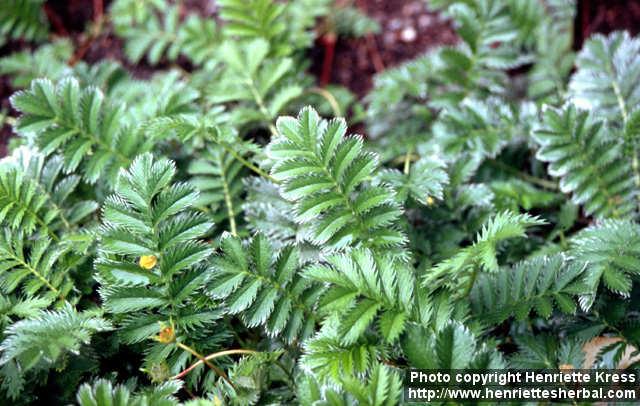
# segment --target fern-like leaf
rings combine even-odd
[[[322,298],[320,309],[326,314],[340,314],[337,330],[338,336],[345,345],[353,344],[362,336],[375,319],[377,322],[377,327],[386,342],[394,342],[404,330],[406,322],[411,316],[413,305],[411,299],[415,281],[412,272],[403,264],[365,250],[357,250],[347,254],[338,254],[330,256],[326,259],[327,265],[312,265],[303,272],[306,277],[319,282],[330,283],[332,287]]]
[[[80,184],[81,180],[78,175],[64,175],[64,163],[62,157],[55,155],[46,157],[39,153],[25,148],[20,148],[11,155],[12,166],[23,173],[25,177],[36,183],[36,194],[46,198],[45,207],[55,213],[57,217],[50,225],[51,229],[66,232],[74,231],[76,227],[86,222],[90,215],[99,207],[95,201],[78,199],[74,196]]]
[[[429,205],[434,203],[435,199],[439,200],[443,199],[443,194],[444,188],[449,184],[449,177],[445,169],[445,163],[437,157],[425,157],[420,159],[410,166],[408,173],[403,173],[397,170],[391,169],[382,170],[376,177],[374,184],[387,184],[393,187],[396,191],[396,195],[400,203],[404,204],[409,197],[415,201],[423,205]]]
[[[596,34],[586,41],[576,61],[577,69],[570,82],[571,97],[578,106],[597,111],[601,117],[610,119],[613,124],[626,122],[628,117],[640,102],[640,40],[636,38],[631,38],[628,32],[615,31],[607,36]]]
[[[33,81],[29,90],[16,93],[11,98],[12,104],[22,115],[16,128],[22,135],[34,134],[36,143],[41,151],[47,155],[58,151],[63,158],[65,171],[74,171],[80,167],[86,181],[93,183],[103,174],[112,180],[120,167],[129,165],[132,155],[138,151],[140,144],[133,134],[126,133],[123,128],[124,110],[123,105],[117,106],[111,105],[100,90],[91,87],[81,88],[77,80],[70,78],[61,80],[56,86],[46,78]]]
[[[180,43],[177,39],[179,24],[179,7],[168,4],[164,1],[139,2],[128,0],[115,1],[111,9],[116,34],[125,39],[124,50],[127,57],[131,62],[136,63],[143,59],[146,54],[148,61],[152,64],[158,64],[161,58],[166,54],[168,59],[175,60],[180,52]]]
[[[421,369],[496,369],[504,368],[505,364],[501,355],[494,349],[484,344],[479,343],[476,335],[460,322],[450,321],[435,334],[421,326],[413,324],[409,326],[407,333],[403,336],[402,347],[411,367]]]
[[[64,74],[69,72],[69,68],[66,63],[71,57],[73,53],[73,48],[70,40],[62,39],[51,43],[42,45],[34,51],[27,50],[16,52],[4,57],[0,58],[0,74],[10,76],[12,85],[16,89],[28,87],[32,80],[42,77],[47,77],[51,79],[56,79],[61,78]]]
[[[353,396],[356,401],[361,405],[384,406],[390,406],[398,404],[401,393],[402,384],[399,374],[383,364],[379,363],[371,370],[364,383],[361,379],[348,378],[342,383],[345,391]]]
[[[292,76],[294,72],[294,62],[292,58],[268,58],[270,48],[269,43],[263,39],[256,39],[246,43],[240,43],[228,41],[222,44],[219,50],[219,56],[226,66],[219,81],[210,85],[207,90],[208,98],[212,103],[241,102],[246,103],[246,109],[237,109],[233,121],[239,124],[243,124],[254,121],[272,123],[287,104],[301,95],[303,90],[299,85],[287,83],[286,79]]]
[[[70,304],[66,304],[62,309],[54,311],[44,310],[35,317],[19,321],[11,325],[5,332],[6,337],[0,346],[0,365],[16,359],[26,371],[41,361],[52,364],[59,360],[67,352],[78,353],[82,344],[88,344],[93,334],[111,329],[110,323],[103,319],[98,312],[94,311],[77,312]]]
[[[98,379],[91,384],[87,383],[83,384],[78,390],[76,400],[79,406],[149,406],[153,405],[164,406],[178,406],[178,400],[173,396],[182,387],[182,383],[178,381],[168,381],[150,390],[142,391],[139,393],[133,393],[132,389],[125,385],[114,385],[111,381],[104,379]]]
[[[0,38],[5,37],[17,39],[22,38],[28,40],[41,40],[47,37],[48,31],[48,22],[43,10],[43,6],[44,0],[12,0],[10,4],[6,3],[0,9]]]
[[[29,235],[36,229],[42,234],[56,238],[54,231],[54,221],[58,219],[58,212],[49,202],[46,195],[39,192],[38,184],[34,181],[29,179],[22,171],[14,168],[3,168],[0,172],[0,207],[0,222],[13,230],[21,230]]]
[[[218,312],[201,310],[188,304],[203,287],[208,277],[200,265],[213,251],[203,242],[197,239],[213,226],[203,215],[195,214],[190,209],[197,199],[197,193],[191,185],[183,183],[171,183],[176,171],[174,163],[165,159],[154,160],[152,154],[144,154],[136,158],[128,171],[122,170],[119,176],[114,195],[107,198],[103,210],[103,224],[100,247],[101,255],[95,265],[103,282],[100,291],[106,311],[119,315],[125,326],[121,331],[127,342],[136,342],[147,338],[157,331],[159,320],[168,324],[171,318],[177,322],[176,328],[180,333],[204,322],[219,318]]]
[[[301,277],[297,273],[300,266],[299,251],[291,246],[284,247],[276,255],[265,237],[261,235],[256,235],[246,251],[238,239],[227,235],[222,241],[222,255],[214,260],[214,275],[210,285],[209,293],[215,297],[225,299],[229,314],[240,314],[245,323],[250,327],[263,326],[268,334],[275,337],[282,337],[286,342],[290,343],[297,339],[307,338],[313,333],[317,319],[315,310],[318,299],[323,290],[321,286]]]
[[[180,27],[178,34],[178,39],[180,52],[191,60],[196,66],[200,66],[208,70],[212,69],[217,65],[218,61],[217,53],[221,40],[217,25],[213,19],[209,19],[194,15],[190,15]]]
[[[607,220],[579,232],[571,241],[571,254],[587,264],[589,285],[595,293],[601,281],[612,291],[625,295],[630,294],[632,287],[632,279],[640,273],[640,226],[635,222],[615,220]]]
[[[34,296],[39,293],[44,297],[63,300],[73,288],[73,282],[69,277],[69,268],[62,259],[68,248],[54,244],[47,238],[40,238],[34,242],[30,242],[19,232],[12,232],[8,229],[3,229],[0,235],[0,289],[6,293],[12,293],[20,287],[29,296]]]
[[[472,307],[478,318],[492,324],[499,324],[512,315],[521,320],[529,316],[532,308],[542,317],[547,318],[551,316],[554,306],[566,314],[574,314],[577,308],[574,297],[590,293],[589,289],[584,280],[586,267],[584,263],[576,261],[571,261],[559,255],[549,257],[539,257],[518,264],[511,269],[491,274],[484,274],[480,276],[472,291],[470,296]]]
[[[378,358],[385,355],[385,349],[374,342],[362,339],[355,343],[348,345],[342,343],[337,332],[335,324],[331,322],[324,325],[322,331],[304,342],[304,351],[300,358],[300,362],[303,367],[313,372],[323,383],[327,382],[333,385],[339,385],[348,377],[361,376],[374,367]]]
[[[196,206],[205,208],[211,211],[211,218],[217,225],[226,220],[229,222],[229,229],[233,235],[237,233],[236,221],[241,212],[242,207],[241,195],[243,191],[243,164],[219,146],[210,146],[203,153],[201,158],[191,163],[188,169],[189,174],[192,175],[191,182],[200,192]]]
[[[576,368],[581,368],[585,355],[582,347],[584,343],[575,339],[564,339],[561,344],[555,337],[545,334],[537,335],[520,335],[515,337],[514,340],[519,349],[518,353],[509,359],[509,365],[514,368],[531,369],[553,369],[558,368],[562,365],[569,365]]]
[[[526,214],[516,214],[509,212],[500,212],[484,224],[473,245],[462,249],[454,256],[440,263],[427,272],[422,285],[433,291],[445,286],[449,287],[456,295],[467,295],[472,289],[479,271],[490,272],[495,272],[499,271],[498,258],[499,244],[508,239],[520,237],[524,237],[527,229],[531,227],[544,224],[544,221]]]
[[[572,194],[572,200],[577,204],[583,205],[586,213],[602,217],[615,217],[619,218],[629,216],[633,211],[633,182],[630,166],[623,160],[617,159],[621,151],[620,143],[608,136],[607,131],[600,122],[595,122],[586,111],[580,111],[570,106],[561,111],[549,107],[544,113],[544,124],[535,134],[535,138],[541,147],[537,154],[538,159],[550,163],[548,170],[551,175],[560,178],[560,187],[563,192]]]
[[[378,186],[365,186],[365,181],[371,177],[377,166],[377,156],[364,151],[361,137],[346,137],[346,125],[344,120],[324,121],[312,108],[304,108],[297,118],[283,116],[277,120],[278,135],[269,146],[269,156],[276,162],[270,174],[283,183],[281,194],[287,199],[295,203],[295,220],[301,223],[315,221],[312,242],[337,247],[349,245],[361,245],[373,248],[398,247],[404,243],[406,237],[394,227],[401,213],[394,199],[394,193],[389,189]]]
[[[226,36],[236,36],[240,38],[252,40],[258,38],[264,39],[273,45],[279,43],[275,41],[277,37],[283,34],[286,29],[286,24],[280,18],[286,6],[271,0],[251,0],[247,1],[235,0],[221,0],[219,3],[221,8],[220,13],[221,18],[225,21],[224,32]],[[284,48],[281,52],[288,52]]]

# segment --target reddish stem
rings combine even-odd
[[[94,29],[78,47],[68,62],[69,66],[73,66],[83,58],[93,42],[101,33],[104,20],[103,22],[104,7],[103,0],[93,0],[93,15]]]
[[[320,86],[326,86],[330,81],[335,50],[336,40],[336,34],[332,32],[328,32],[321,37],[321,40],[324,46],[325,50],[320,81]]]
[[[380,72],[384,70],[385,66],[381,56],[378,50],[377,44],[373,35],[370,33],[366,35],[366,42],[367,48],[371,56],[372,61],[376,72]]]
[[[365,36],[366,46],[367,50],[371,57],[372,63],[376,72],[384,71],[385,67],[383,60],[378,49],[378,47],[373,34],[369,33]],[[366,13],[367,9],[366,5],[364,4],[362,0],[356,0],[356,4],[359,9]]]
[[[65,36],[70,36],[64,25],[61,18],[54,11],[49,4],[44,4],[44,10],[47,17],[53,26],[56,32],[60,35]]]
[[[93,0],[94,21],[96,23],[102,19],[104,9],[103,0]]]
[[[582,6],[580,10],[581,14],[581,34],[582,38],[580,38],[581,45],[587,37],[588,38],[590,30],[590,26],[589,22],[590,16],[590,0],[582,0]]]
[[[217,353],[211,354],[207,356],[202,358],[197,362],[193,364],[189,367],[171,378],[175,380],[184,378],[187,374],[198,366],[210,360],[223,356],[237,354],[256,354],[257,352],[253,350],[237,349],[233,349],[231,350],[221,351]]]

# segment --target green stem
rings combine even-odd
[[[37,212],[33,211],[28,207],[24,210],[31,215],[40,226],[44,229],[54,242],[59,243],[60,241],[59,237],[58,237],[40,217]],[[22,202],[17,198],[13,198],[11,201],[18,206]]]
[[[307,90],[308,93],[312,93],[317,94],[323,97],[329,104],[332,110],[335,117],[343,116],[338,102],[331,92],[323,88],[317,87],[312,87]]]
[[[251,163],[239,154],[233,149],[224,143],[217,142],[222,148],[245,166],[260,176],[265,178],[276,184],[280,182],[256,166]]]
[[[623,120],[623,125],[627,126],[626,125],[628,120],[628,112],[626,104],[619,85],[616,79],[611,65],[606,64],[607,71],[611,75],[612,79],[611,83]],[[640,164],[638,160],[638,152],[635,141],[633,144],[632,170],[634,175],[634,181],[636,188],[640,189]],[[640,194],[637,195],[638,202],[638,206],[640,209]]]
[[[560,243],[563,250],[567,250],[568,249],[568,245],[566,239],[566,237],[564,231],[560,231],[559,233]]]
[[[221,174],[221,178],[225,203],[227,210],[228,218],[229,216],[230,231],[233,236],[237,236],[237,231],[235,218],[235,214],[228,184],[226,176],[225,164],[223,158],[217,153]]]
[[[474,265],[474,269],[469,282],[467,286],[463,295],[463,297],[467,297],[470,294],[478,275],[478,271],[479,267]]]
[[[52,239],[54,241],[59,244],[60,240],[54,232],[49,228],[47,224],[38,217],[35,213],[30,210],[27,211],[31,213],[34,215],[34,216],[38,224],[44,228]]]
[[[35,276],[38,279],[62,301],[66,301],[66,299],[57,288],[56,288],[41,274],[34,268],[23,260],[17,256],[9,252],[11,258],[13,259]]]
[[[59,217],[62,221],[64,225],[65,229],[69,230],[71,229],[71,225],[68,220],[64,214],[62,207],[56,204],[54,200],[52,195],[40,184],[40,182],[34,180],[35,185],[39,192],[46,196],[49,203],[59,212]],[[56,240],[57,242],[57,236],[55,236]]]
[[[405,156],[404,164],[404,168],[403,171],[405,175],[408,175],[410,171],[410,168],[411,158],[413,150],[413,146],[410,146]]]
[[[93,143],[98,145],[109,152],[110,154],[114,156],[123,164],[122,167],[125,167],[131,164],[132,160],[93,134],[84,131],[78,127],[73,123],[68,122],[60,121],[58,117],[54,117],[54,122],[60,126],[70,128],[74,132],[85,137],[90,139]]]
[[[640,165],[638,159],[638,151],[636,146],[634,144],[633,151],[632,164],[632,168],[634,173],[634,177],[636,188],[640,188]],[[638,195],[638,199],[640,199],[640,195]]]
[[[368,238],[369,232],[361,215],[357,213],[355,209],[348,193],[340,187],[339,179],[336,178],[333,172],[328,170],[327,167],[323,166],[323,162],[320,158],[317,163],[322,169],[326,177],[332,181],[334,190],[340,195],[346,207],[351,213],[353,217],[357,223],[357,228],[360,235],[359,235],[365,246],[368,245]]]
[[[259,93],[255,85],[253,80],[251,78],[247,78],[246,82],[245,82],[248,86],[260,111],[264,117],[268,122],[269,129],[273,136],[277,136],[277,130],[271,122],[272,117],[265,105],[262,97]]]
[[[612,85],[621,113],[623,119],[623,123],[627,123],[628,115],[625,102],[623,97],[619,86],[616,80],[612,80]],[[613,76],[613,72],[610,71],[610,72]]]
[[[279,293],[282,297],[286,297],[290,302],[293,308],[300,309],[303,313],[305,317],[309,318],[313,318],[314,314],[312,310],[305,306],[304,302],[301,302],[298,297],[292,294],[291,290],[280,284],[273,278],[267,277],[257,273],[252,273],[246,270],[238,273],[244,274],[249,278],[256,279],[261,282],[261,285],[269,284],[274,288],[279,291]]]

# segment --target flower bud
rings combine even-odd
[[[139,266],[145,269],[149,270],[153,268],[154,268],[157,263],[157,257],[153,255],[143,255],[142,257],[141,255],[139,262]]]
[[[168,344],[174,342],[176,338],[175,335],[175,331],[173,327],[174,326],[166,326],[162,325],[159,334],[154,338],[161,343],[166,344]]]

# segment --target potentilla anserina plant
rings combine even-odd
[[[407,402],[405,375],[420,370],[614,369],[625,370],[635,367],[640,338],[638,282],[640,263],[640,40],[623,31],[592,35],[574,52],[574,0],[442,0],[414,3],[455,30],[458,43],[434,47],[401,64],[382,64],[366,96],[352,94],[346,87],[326,83],[342,47],[360,45],[374,55],[388,27],[367,14],[361,3],[327,0],[89,1],[85,31],[68,23],[64,7],[42,0],[18,0],[0,5],[1,89],[12,89],[0,107],[6,153],[0,164],[0,404],[159,405],[295,404],[308,405],[392,405]],[[316,69],[328,37],[333,47],[320,82]],[[405,43],[421,32],[403,32]]]

